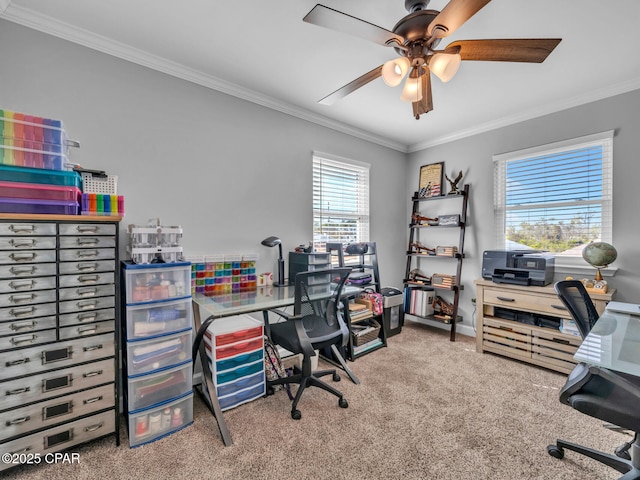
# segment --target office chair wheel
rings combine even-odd
[[[339,406],[339,407],[343,408],[347,408],[348,407],[348,403],[347,400],[341,397],[340,397],[338,402]]]
[[[266,396],[274,395],[275,391],[274,387],[271,386],[266,388]]]
[[[296,409],[295,409],[291,411],[291,415],[292,419],[296,420],[300,420],[302,415],[300,411]]]
[[[555,458],[560,459],[564,458],[564,450],[560,448],[555,445],[549,445],[548,444],[547,449],[548,454]]]
[[[338,382],[342,379],[341,378],[337,373],[333,373],[332,379],[334,382]]]

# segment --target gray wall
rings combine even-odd
[[[163,224],[183,226],[183,244],[186,254],[253,252],[259,253],[258,271],[274,271],[277,250],[261,246],[259,241],[270,235],[281,236],[286,251],[312,239],[312,151],[320,151],[368,163],[371,167],[371,239],[378,244],[382,283],[400,286],[403,278],[406,221],[402,199],[405,195],[406,155],[270,109],[178,79],[0,19],[0,44],[13,47],[0,49],[0,108],[62,119],[70,137],[81,142],[81,149],[71,151],[71,160],[87,168],[101,169],[118,176],[118,193],[125,195],[126,213],[122,225],[146,223],[149,218],[160,217]]]
[[[462,331],[469,332],[473,308],[471,300],[475,295],[474,280],[480,277],[482,251],[496,247],[493,208],[493,184],[492,155],[498,154],[609,130],[615,130],[613,150],[613,244],[618,252],[618,259],[612,266],[617,268],[615,275],[607,279],[610,285],[618,289],[615,299],[634,303],[640,301],[640,228],[638,220],[640,164],[638,160],[638,133],[640,129],[640,90],[638,90],[463,139],[409,154],[409,166],[407,174],[407,197],[416,190],[420,165],[444,161],[449,176],[462,169],[465,175],[463,181],[472,184],[469,206],[469,227],[467,231],[462,279],[465,289],[461,297],[461,307],[465,322]],[[584,277],[593,275],[593,270],[585,270]],[[564,278],[563,273],[557,273],[557,279]],[[411,206],[407,201],[407,218]]]

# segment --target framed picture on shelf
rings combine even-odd
[[[419,187],[418,196],[421,198],[441,196],[442,194],[442,188],[444,172],[444,162],[440,162],[432,164],[425,165],[420,168]]]

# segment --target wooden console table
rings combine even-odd
[[[572,358],[582,341],[581,337],[563,333],[554,328],[544,327],[497,317],[496,307],[503,314],[516,314],[526,317],[538,316],[545,319],[571,319],[569,312],[557,296],[552,285],[543,287],[497,284],[487,280],[476,280],[477,306],[476,351],[481,352],[486,351],[505,356],[567,374],[572,370],[576,363]],[[601,314],[615,293],[615,289],[611,289],[605,294],[590,294],[597,311]]]

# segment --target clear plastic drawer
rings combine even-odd
[[[265,392],[265,384],[263,383],[247,389],[239,391],[231,395],[219,398],[221,410],[227,410],[238,406],[242,404],[258,398],[264,396]]]
[[[129,412],[150,407],[175,398],[192,391],[192,363],[189,359],[185,364],[151,373],[128,379],[128,408]]]
[[[181,298],[190,295],[191,272],[191,268],[190,264],[166,267],[165,264],[149,264],[139,268],[129,266],[125,268],[126,282],[126,300],[127,304]]]
[[[193,422],[193,392],[185,396],[180,398],[172,402],[157,406],[153,408],[136,413],[130,413],[128,420],[129,437],[130,447],[134,447],[157,440],[165,436],[181,429],[189,425]]]
[[[184,332],[172,335],[157,337],[150,340],[127,342],[127,375],[138,375],[154,370],[179,364],[191,358],[192,338],[192,329]]]
[[[148,304],[127,306],[126,310],[127,334],[127,339],[141,339],[145,337],[152,337],[181,331],[192,328],[192,314],[191,297],[186,299]]]

